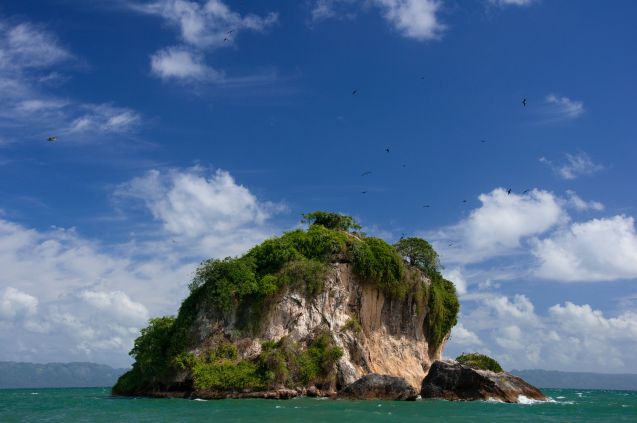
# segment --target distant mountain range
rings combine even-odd
[[[533,369],[535,370],[512,370],[511,373],[520,377],[529,383],[540,388],[585,389],[629,390],[637,390],[637,374],[611,374],[593,373],[552,371]]]
[[[84,362],[58,363],[50,363],[44,364],[17,362],[6,362],[0,361],[0,389],[15,388],[43,388],[56,387],[60,388],[73,387],[98,387],[113,386],[120,375],[129,369],[115,369],[106,365]]]

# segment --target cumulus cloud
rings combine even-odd
[[[365,5],[370,4],[379,9],[387,22],[399,33],[403,36],[421,41],[436,39],[440,38],[445,29],[445,25],[440,22],[438,15],[442,6],[442,2],[437,0],[371,0],[367,2],[352,0],[319,0],[314,2],[311,11],[313,20],[321,20],[329,18],[340,18],[344,16],[351,16],[351,12],[347,11],[346,6],[358,4]]]
[[[637,313],[626,312],[610,317],[586,304],[578,305],[568,302],[551,306],[544,314],[539,314],[527,296],[517,295],[512,299],[496,293],[477,300],[477,306],[470,312],[461,316],[457,336],[452,336],[447,349],[452,355],[471,347],[485,351],[483,345],[488,345],[490,353],[506,368],[541,368],[580,371],[599,371],[602,367],[608,371],[636,372],[637,368],[631,354],[637,347]]]
[[[192,51],[183,47],[170,47],[159,51],[151,56],[151,71],[157,76],[163,79],[192,80],[220,80],[223,76],[223,74],[206,65],[201,54]]]
[[[160,222],[163,228],[170,236],[188,238],[192,243],[195,239],[200,246],[222,251],[226,255],[233,255],[243,251],[252,244],[267,237],[270,233],[264,224],[274,214],[284,209],[282,205],[259,201],[247,188],[236,183],[234,179],[228,172],[221,170],[208,174],[204,168],[194,167],[183,171],[177,170],[161,171],[153,170],[120,186],[116,193],[116,198],[141,201],[156,220]]]
[[[137,233],[125,244],[105,245],[82,236],[74,229],[53,228],[46,230],[31,229],[0,216],[0,339],[16,339],[20,342],[0,343],[0,357],[11,360],[55,361],[88,360],[124,366],[130,362],[127,353],[149,317],[174,313],[187,292],[186,288],[200,260],[238,254],[276,232],[269,224],[270,217],[281,210],[281,206],[258,200],[247,188],[236,183],[230,174],[221,170],[209,174],[199,167],[184,170],[152,171],[121,185],[117,190],[118,205],[126,207],[140,205],[157,220],[157,224]],[[133,209],[127,207],[126,214],[134,213]]]
[[[462,296],[467,293],[467,282],[462,270],[460,267],[456,267],[448,269],[443,269],[443,274],[444,278],[453,282],[456,288],[458,295]]]
[[[554,172],[562,178],[566,180],[574,180],[581,176],[591,175],[603,169],[603,166],[595,163],[592,160],[585,152],[579,152],[576,154],[566,154],[566,162],[560,164],[556,164],[544,157],[540,157],[539,161],[553,169]]]
[[[483,342],[478,338],[477,334],[465,328],[462,323],[458,323],[452,330],[450,339],[452,339],[455,346],[458,346],[474,348],[483,347]],[[483,353],[488,354],[488,352],[483,350]]]
[[[548,279],[569,282],[592,281],[608,281],[612,280],[637,278],[637,236],[635,232],[634,221],[633,217],[615,216],[609,218],[595,219],[580,223],[574,223],[569,226],[558,231],[545,239],[535,241],[532,252],[539,262],[539,266],[536,272],[537,276]]]
[[[418,40],[427,40],[439,38],[445,26],[438,21],[437,14],[441,6],[440,2],[436,0],[374,0],[383,11],[384,16],[394,27],[399,32],[406,37]]]
[[[509,194],[502,188],[496,188],[491,193],[479,195],[481,206],[470,213],[469,217],[456,224],[425,235],[426,238],[432,240],[446,262],[457,263],[473,263],[510,253],[520,247],[522,239],[535,235],[542,234],[568,218],[560,204],[560,200],[550,192],[534,189],[525,195]]]
[[[4,289],[4,291],[0,297],[0,318],[3,320],[12,320],[18,318],[32,316],[36,314],[38,303],[37,298],[19,290],[9,286]]]

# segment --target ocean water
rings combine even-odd
[[[367,401],[351,401],[303,398],[290,400],[221,400],[205,401],[177,399],[120,398],[111,396],[109,388],[79,388],[75,389],[36,389],[0,390],[0,422],[125,422],[129,423],[148,422],[334,422],[516,422],[637,422],[637,392],[625,391],[581,390],[543,390],[553,400],[547,403],[509,404],[490,402],[451,402],[435,400],[421,400],[413,402]]]

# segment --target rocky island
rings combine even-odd
[[[112,389],[115,395],[204,398],[290,398],[303,395],[336,397],[352,399],[415,399],[421,391],[432,397],[446,390],[431,390],[423,381],[433,367],[438,369],[443,349],[459,312],[459,304],[454,285],[440,275],[438,255],[426,240],[406,237],[393,246],[378,238],[365,236],[351,217],[333,213],[315,212],[303,216],[308,229],[290,231],[254,247],[241,257],[209,260],[200,265],[190,286],[190,294],[183,302],[176,317],[169,316],[152,319],[135,342],[131,355],[135,360],[132,370],[123,375]],[[466,397],[441,394],[444,399],[477,399]]]

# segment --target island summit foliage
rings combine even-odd
[[[390,296],[401,298],[410,292],[415,293],[422,307],[427,306],[426,331],[431,349],[437,349],[456,323],[459,306],[454,285],[442,277],[437,254],[427,241],[417,238],[401,239],[394,247],[379,238],[366,236],[352,217],[334,213],[317,211],[303,215],[303,222],[309,225],[307,230],[293,230],[259,244],[240,257],[206,260],[199,266],[189,287],[191,293],[183,302],[176,317],[168,316],[152,319],[136,340],[130,354],[135,360],[132,370],[122,376],[112,390],[117,394],[133,394],[162,389],[162,381],[181,371],[189,371],[195,389],[214,390],[267,389],[277,385],[299,386],[328,384],[333,377],[335,364],[344,352],[333,344],[329,332],[319,331],[304,345],[286,338],[276,342],[264,341],[260,355],[253,360],[239,359],[236,345],[221,339],[214,347],[196,355],[190,352],[193,346],[191,330],[200,309],[212,310],[221,317],[234,314],[244,335],[256,334],[272,299],[286,288],[297,290],[310,298],[322,292],[324,283],[335,262],[350,262],[354,271],[363,283],[373,284]],[[419,272],[415,269],[422,271],[431,281],[431,285],[423,284],[416,276]],[[354,321],[347,329],[361,329]]]
[[[499,363],[494,359],[486,355],[478,353],[464,353],[456,358],[456,361],[478,370],[487,370],[492,371],[498,373],[503,372],[503,370]]]

